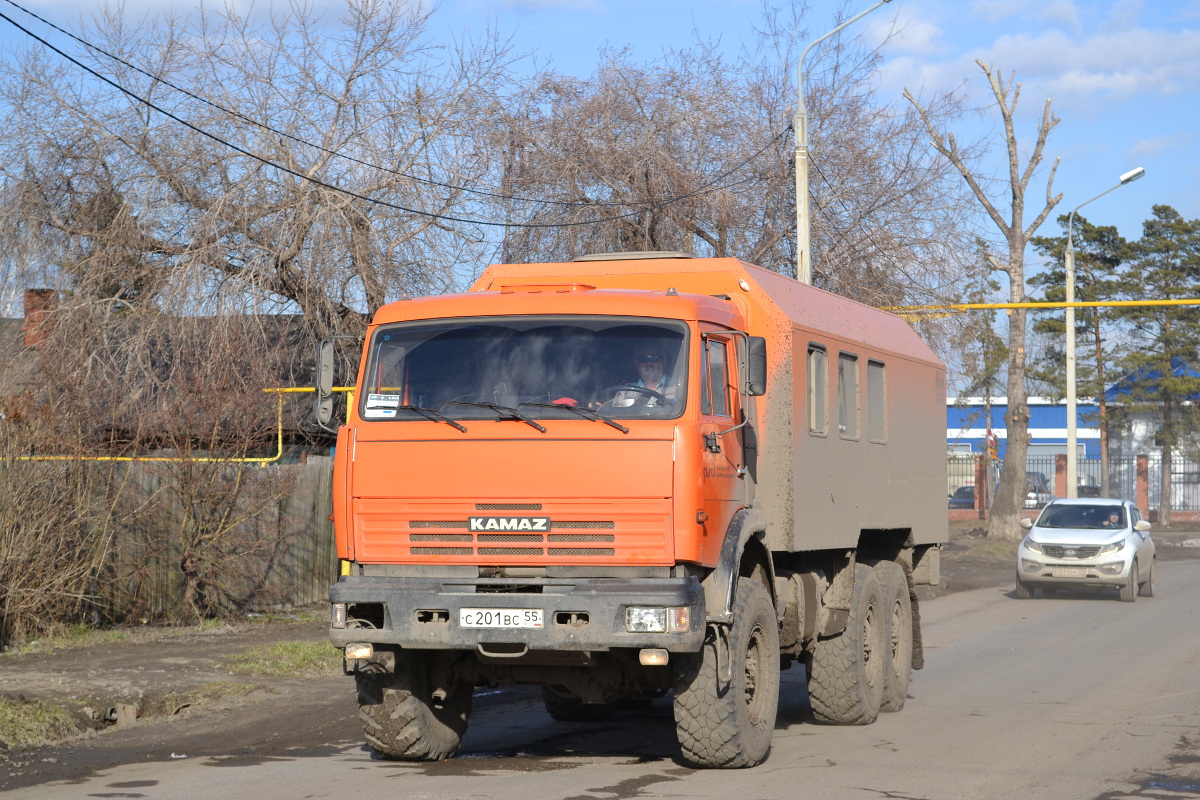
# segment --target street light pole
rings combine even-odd
[[[802,53],[798,63],[798,102],[793,124],[796,140],[795,157],[797,233],[797,260],[795,278],[802,283],[812,284],[810,228],[810,215],[808,195],[808,165],[807,112],[803,95],[803,66],[810,49],[891,0],[880,0],[876,4],[809,43]]]
[[[1075,339],[1075,308],[1068,305],[1065,316],[1066,354],[1067,453],[1066,488],[1068,498],[1078,497],[1077,476],[1077,415]],[[1073,238],[1073,221],[1076,214],[1082,207],[1118,188],[1142,177],[1145,173],[1144,168],[1138,167],[1120,176],[1119,183],[1081,204],[1070,212],[1068,224],[1068,236],[1064,257],[1066,303],[1075,303],[1075,275]]]

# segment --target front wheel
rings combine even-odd
[[[386,759],[412,761],[434,761],[447,759],[456,752],[466,729],[472,703],[472,687],[464,682],[442,686],[436,675],[445,671],[431,669],[429,653],[398,652],[395,673],[359,673],[355,675],[360,717],[367,742],[378,755]]]
[[[674,688],[674,711],[677,735],[684,760],[698,767],[735,768],[756,766],[765,760],[769,752],[777,711],[780,681],[780,660],[778,623],[771,597],[764,585],[749,578],[741,578],[736,587],[732,623],[727,635],[715,627],[711,628],[700,652],[680,657]]]
[[[1015,584],[1015,594],[1018,599],[1026,600],[1034,598],[1034,588],[1030,585],[1022,581],[1018,571]]]
[[[1152,560],[1149,572],[1147,578],[1139,587],[1139,595],[1143,597],[1154,597],[1154,590],[1156,567],[1156,560]]]
[[[1139,576],[1138,563],[1136,559],[1132,563],[1127,582],[1120,588],[1120,600],[1124,602],[1136,602],[1138,592]]]

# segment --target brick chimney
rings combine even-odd
[[[24,345],[28,348],[35,348],[47,337],[49,317],[57,305],[57,291],[50,289],[26,289],[24,296],[24,322],[22,330],[24,334]]]

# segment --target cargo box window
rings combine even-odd
[[[828,433],[827,399],[828,395],[828,358],[824,348],[809,344],[807,362],[808,393],[807,391],[809,428],[810,432],[823,435]]]
[[[881,362],[873,360],[868,360],[867,368],[868,420],[868,434],[870,442],[883,443],[887,441],[887,394],[886,371],[885,365]]]
[[[840,352],[838,360],[838,400],[839,434],[845,438],[855,438],[859,437],[858,424],[859,411],[858,358],[854,355]]]
[[[635,317],[531,316],[425,320],[380,326],[371,337],[358,414],[367,421],[468,423],[474,420],[554,419],[593,420],[597,414],[614,419],[675,418],[682,413],[686,396],[688,327],[682,322]]]

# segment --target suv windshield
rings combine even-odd
[[[538,317],[433,320],[381,326],[372,336],[359,411],[365,420],[429,420],[429,411],[453,419],[589,418],[598,414],[608,418],[675,417],[682,413],[686,389],[687,327],[680,322],[624,317]]]
[[[1084,505],[1072,504],[1048,506],[1037,523],[1038,527],[1049,528],[1105,529],[1123,528],[1127,525],[1123,507],[1109,504]]]

